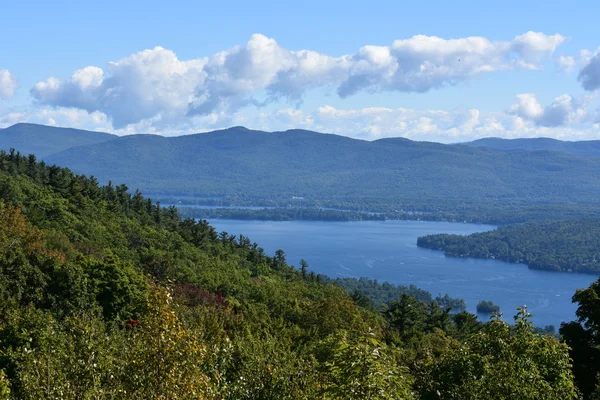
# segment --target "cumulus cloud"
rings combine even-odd
[[[335,58],[312,51],[290,51],[279,46],[275,40],[259,34],[254,34],[246,45],[221,52],[209,58],[204,69],[206,77],[197,91],[194,101],[190,104],[188,114],[193,115],[198,114],[202,115],[225,109],[235,109],[249,104],[260,105],[281,98],[294,101],[300,101],[305,91],[313,88],[326,86],[343,78],[348,66],[348,62],[345,57]],[[262,103],[254,97],[264,91],[266,98]]]
[[[539,120],[544,113],[544,109],[539,102],[536,95],[530,93],[528,94],[520,94],[516,95],[518,102],[510,106],[507,111],[509,114],[513,114],[529,120]]]
[[[180,61],[173,52],[160,47],[140,52],[119,61],[110,63],[106,72],[100,68],[91,66],[75,71],[69,79],[62,81],[52,77],[45,81],[37,83],[31,91],[32,96],[43,104],[57,106],[78,108],[91,112],[98,111],[110,116],[115,127],[119,128],[159,115],[183,114],[194,95],[195,89],[203,80],[205,75],[203,67],[207,60]]]
[[[575,57],[571,56],[560,56],[556,59],[556,63],[559,68],[565,73],[571,73],[575,68],[577,64],[577,61]]]
[[[18,86],[17,80],[8,70],[4,69],[0,69],[0,99],[8,99],[12,98]]]
[[[560,35],[548,35],[532,32],[515,37],[512,41],[499,41],[493,42],[483,37],[472,37],[450,40],[432,36],[417,35],[409,39],[394,41],[390,47],[374,46],[365,46],[355,55],[351,57],[349,76],[339,85],[338,94],[344,98],[361,90],[382,91],[426,92],[432,89],[454,85],[482,73],[513,69],[539,69],[541,60],[553,53],[557,46],[566,39]]]
[[[336,57],[308,50],[293,51],[283,48],[273,39],[256,33],[246,44],[207,57],[185,61],[179,59],[172,51],[159,47],[134,54],[119,61],[110,63],[106,69],[91,66],[75,71],[70,78],[62,80],[52,77],[35,85],[30,92],[39,103],[52,106],[72,107],[92,112],[102,112],[110,118],[115,128],[122,128],[148,119],[161,123],[167,121],[179,121],[185,116],[191,117],[233,112],[248,105],[263,106],[280,99],[299,104],[307,91],[316,88],[334,88],[340,97],[347,97],[360,92],[423,92],[457,84],[483,73],[514,69],[539,69],[543,60],[551,55],[564,40],[564,36],[530,32],[508,41],[491,41],[483,37],[449,39],[420,35],[407,39],[394,41],[390,46],[363,46],[355,54]]]
[[[507,113],[535,123],[538,126],[555,127],[578,123],[582,121],[589,115],[587,109],[592,99],[592,96],[584,96],[577,98],[567,94],[556,97],[550,105],[543,107],[538,100],[536,94],[517,94],[517,103],[512,105],[507,109]]]
[[[594,56],[592,57],[579,73],[578,78],[582,85],[585,90],[592,91],[600,88],[600,51]]]

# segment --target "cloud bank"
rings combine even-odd
[[[517,116],[525,120],[532,121],[536,126],[551,127],[556,127],[575,124],[582,122],[590,116],[587,108],[594,96],[584,96],[577,98],[567,94],[560,95],[550,105],[543,107],[539,102],[536,95],[530,93],[528,94],[517,94],[517,103],[512,105],[507,109],[507,113]]]
[[[122,135],[137,133],[151,133],[169,136],[195,133],[241,125],[254,129],[270,131],[293,129],[305,129],[369,140],[391,137],[402,137],[418,140],[436,141],[445,143],[462,142],[490,136],[507,138],[530,137],[550,137],[566,140],[598,139],[600,132],[600,120],[593,122],[600,114],[586,109],[582,112],[573,104],[580,104],[581,100],[566,95],[560,96],[549,105],[542,106],[535,95],[520,95],[514,105],[509,107],[506,112],[486,112],[478,109],[424,110],[405,108],[372,107],[343,109],[328,105],[309,110],[290,108],[267,110],[244,109],[232,114],[200,116],[185,119],[164,129],[153,124],[153,120],[146,120],[117,130],[113,129],[107,115],[97,111],[90,113],[86,111],[72,108],[38,107],[25,112],[3,112],[0,105],[0,128],[20,122],[28,122],[110,132]],[[564,112],[562,106],[568,110],[566,120],[590,122],[585,126],[554,123],[540,123],[545,117],[547,121],[565,121]],[[560,117],[553,117],[555,112]]]
[[[145,121],[117,130],[112,129],[107,116],[99,112],[90,113],[86,111],[72,108],[55,108],[49,107],[35,108],[25,112],[0,112],[0,127],[6,127],[19,122],[29,122],[111,132],[122,135],[141,132],[168,135],[177,135],[195,133],[239,125],[269,131],[293,129],[308,129],[320,132],[333,133],[369,140],[400,136],[420,140],[438,140],[446,142],[460,141],[483,136],[510,136],[510,127],[516,125],[511,121],[519,118],[502,113],[483,113],[476,109],[462,110],[419,110],[402,108],[373,107],[353,109],[340,109],[327,105],[308,111],[304,111],[294,108],[287,108],[257,113],[240,111],[223,119],[208,117],[196,117],[174,126],[168,131],[158,129]]]
[[[55,107],[70,107],[106,115],[117,130],[143,122],[159,123],[178,122],[187,117],[205,117],[234,112],[250,105],[261,107],[275,101],[282,100],[297,104],[301,102],[305,93],[311,89],[322,88],[330,89],[343,98],[362,92],[370,93],[391,92],[424,92],[458,84],[482,74],[506,70],[540,70],[542,61],[550,57],[565,38],[559,34],[551,35],[534,32],[528,32],[507,41],[491,41],[483,37],[451,39],[420,35],[407,39],[397,40],[388,46],[363,46],[356,53],[337,57],[309,50],[290,50],[281,46],[273,39],[260,34],[254,34],[246,44],[207,57],[189,60],[180,60],[173,51],[159,47],[137,53],[118,61],[109,63],[105,69],[92,65],[76,71],[67,79],[49,78],[36,84],[30,91],[39,104]]]

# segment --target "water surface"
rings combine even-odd
[[[311,270],[333,277],[364,277],[406,285],[413,284],[430,292],[435,296],[447,293],[454,297],[465,298],[469,312],[474,312],[477,303],[481,300],[491,300],[500,306],[504,314],[504,319],[512,322],[515,308],[520,305],[527,305],[536,326],[554,325],[558,328],[561,321],[574,320],[576,306],[571,303],[571,298],[577,288],[588,287],[598,276],[584,274],[551,272],[528,269],[525,265],[508,263],[495,260],[468,259],[445,257],[443,252],[416,247],[417,236],[438,233],[467,234],[495,229],[495,226],[485,225],[422,221],[363,221],[357,222],[265,221],[210,220],[211,224],[219,231],[248,236],[272,255],[278,248],[285,251],[289,263],[298,266],[301,258],[306,259]]]

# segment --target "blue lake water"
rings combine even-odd
[[[305,221],[287,221],[283,222],[263,221],[209,220],[218,231],[225,231],[231,234],[243,234],[272,254],[278,249],[284,249],[289,263],[298,266],[301,258],[306,259],[311,270],[333,277],[364,277],[406,285],[413,284],[436,295],[447,293],[454,297],[464,298],[469,311],[474,312],[479,300],[490,300],[501,307],[505,320],[511,322],[517,306],[527,305],[536,326],[554,325],[558,328],[561,321],[575,320],[575,305],[571,303],[571,298],[577,288],[585,288],[596,279],[594,275],[531,270],[524,265],[507,263],[495,260],[466,259],[447,257],[441,252],[417,247],[416,242],[418,236],[436,233],[467,234],[494,229],[494,226],[443,222],[402,221],[321,222]]]

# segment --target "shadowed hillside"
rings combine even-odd
[[[503,151],[552,151],[568,153],[579,156],[594,157],[600,156],[600,141],[596,140],[590,141],[579,141],[575,142],[569,141],[564,141],[548,138],[531,138],[513,139],[491,138],[484,138],[463,144],[480,148],[486,148]]]

